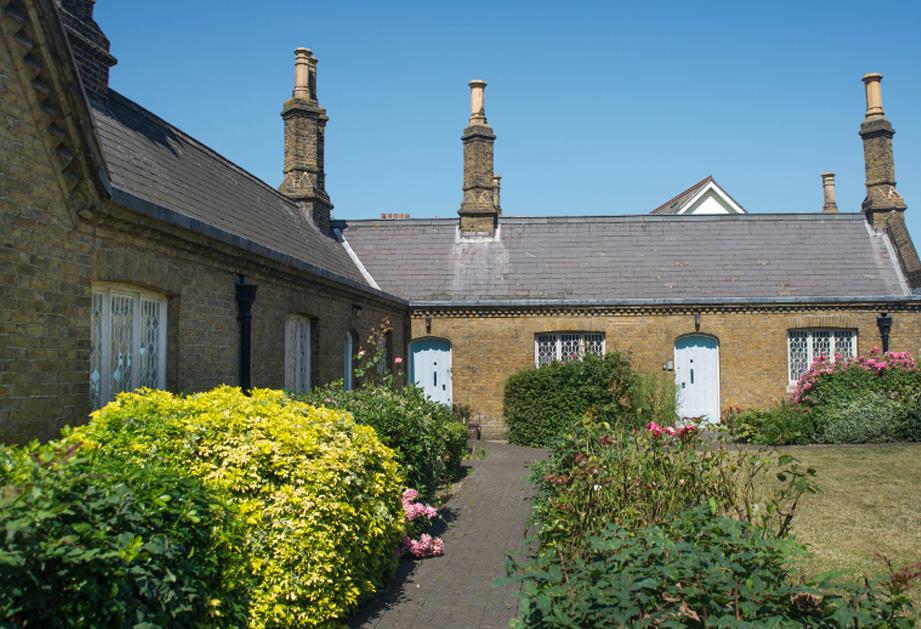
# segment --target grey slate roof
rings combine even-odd
[[[93,104],[94,119],[113,186],[153,203],[357,282],[367,283],[347,252],[336,239],[321,232],[294,203],[263,182],[181,131],[114,91],[110,91],[108,107]]]
[[[885,237],[872,234],[862,214],[758,215],[652,216],[527,218],[500,217],[498,241],[467,241],[459,239],[456,219],[340,221],[345,238],[382,290],[415,302],[557,300],[578,301],[674,299],[683,300],[802,298],[844,298],[909,295]]]

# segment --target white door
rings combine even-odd
[[[720,415],[719,392],[719,358],[718,341],[712,337],[701,335],[691,335],[677,339],[675,345],[675,373],[678,390],[678,408],[679,418],[702,418],[698,423],[718,423]]]
[[[448,406],[452,404],[451,355],[451,344],[447,341],[436,339],[420,339],[412,342],[410,346],[410,372],[413,380],[432,400]]]

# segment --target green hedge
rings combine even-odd
[[[640,374],[631,369],[629,357],[615,350],[602,357],[589,354],[582,359],[563,363],[553,363],[521,371],[511,376],[504,385],[503,414],[510,443],[535,447],[547,447],[562,436],[590,409],[596,420],[638,428],[653,420],[670,426],[677,419],[675,388],[671,378]]]
[[[358,604],[392,576],[404,527],[401,500],[402,481],[392,451],[381,444],[373,429],[356,424],[345,412],[319,409],[291,400],[279,391],[255,390],[249,398],[237,389],[222,387],[210,392],[182,397],[159,391],[120,395],[116,402],[95,413],[91,423],[74,434],[106,455],[120,456],[143,470],[155,462],[198,478],[208,490],[232,503],[245,527],[245,541],[238,550],[249,559],[250,581],[249,627],[324,627],[354,610]]]
[[[420,388],[412,384],[398,388],[382,386],[362,388],[345,392],[339,382],[317,390],[299,399],[314,404],[349,412],[357,423],[373,427],[383,444],[394,449],[406,486],[418,490],[425,499],[430,499],[440,483],[454,476],[466,451],[467,429],[461,422],[454,419],[450,409],[429,399]]]
[[[121,457],[108,455],[79,446],[55,442],[45,445],[32,444],[20,448],[0,447],[0,563],[0,627],[144,627],[239,626],[246,623],[245,590],[246,562],[238,551],[244,545],[242,529],[230,508],[207,490],[201,481],[168,469],[152,459],[142,467]]]

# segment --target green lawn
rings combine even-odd
[[[885,565],[874,557],[875,552],[890,557],[895,568],[921,561],[921,446],[900,447],[808,448],[784,451],[817,470],[816,481],[823,493],[804,497],[794,520],[794,534],[809,547],[813,557],[801,566],[805,574],[813,576],[827,570],[852,570],[859,574],[875,575],[887,572]],[[921,586],[916,586],[911,597],[917,606],[921,601]]]

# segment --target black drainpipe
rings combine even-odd
[[[255,301],[257,286],[246,284],[246,276],[239,274],[236,286],[236,296],[239,312],[237,318],[241,322],[240,331],[240,385],[244,393],[249,395],[252,388],[251,381],[251,346],[252,306]]]
[[[892,317],[885,312],[878,314],[877,320],[877,324],[880,334],[883,352],[889,352],[889,341],[892,324]]]

